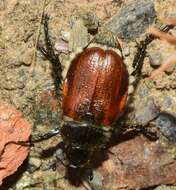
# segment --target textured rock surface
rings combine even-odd
[[[153,21],[156,15],[155,8],[154,10],[154,5],[151,0],[143,1],[140,0],[127,5],[128,6],[123,7],[117,15],[114,15],[106,25],[107,29],[108,28],[115,33],[118,37],[126,39],[135,39],[137,36],[138,38],[140,34],[144,33],[146,29]]]
[[[159,107],[155,104],[154,100],[151,96],[150,98],[144,98],[139,100],[141,101],[137,101],[136,105],[134,106],[135,108],[135,113],[134,120],[139,124],[145,126],[147,124],[159,115],[160,111]]]
[[[29,147],[24,146],[17,144],[14,143],[16,142],[20,141],[24,141],[24,142],[28,140],[31,133],[31,124],[26,120],[23,117],[22,113],[18,111],[13,107],[0,102],[0,186],[1,184],[3,179],[8,176],[14,173],[17,169],[23,162],[27,156],[29,151]]]
[[[36,101],[42,92],[54,89],[49,62],[43,58],[38,50],[36,59],[34,66],[32,63],[34,45],[40,21],[40,14],[42,11],[43,0],[36,1],[32,0],[24,1],[16,0],[6,1],[4,0],[0,2],[0,100],[13,104],[16,108],[24,113],[27,117],[31,119],[34,126],[33,134],[40,135],[50,130],[60,122],[55,102],[50,99],[50,93],[44,93],[41,99],[44,101]],[[150,141],[143,137],[121,138],[121,135],[112,149],[114,155],[110,155],[106,162],[103,161],[98,168],[94,167],[96,177],[90,183],[94,188],[111,189],[117,189],[117,187],[124,187],[121,189],[136,189],[136,187],[150,189],[154,185],[159,185],[163,183],[171,185],[176,182],[173,176],[175,162],[170,156],[168,146],[161,147],[158,141]],[[125,38],[130,36],[133,40],[135,35],[141,38],[140,34],[144,34],[145,29],[141,30],[141,28],[149,26],[148,21],[152,21],[153,7],[155,8],[157,17],[163,19],[172,12],[176,12],[175,0],[153,0],[149,1],[127,0],[88,0],[53,0],[46,3],[45,11],[49,16],[49,31],[53,43],[61,37],[61,31],[68,32],[73,19],[72,15],[74,11],[87,11],[91,10],[99,19],[101,25],[108,22],[111,18],[116,17],[118,22],[119,18],[127,25],[119,26],[112,22],[111,28],[118,26]],[[0,190],[41,190],[45,189],[54,190],[60,189],[67,190],[85,190],[84,186],[74,186],[69,183],[68,179],[64,179],[65,170],[63,165],[59,161],[57,171],[52,172],[50,160],[54,159],[55,148],[60,140],[58,136],[49,140],[37,143],[31,148],[30,157],[36,160],[29,161],[29,167],[24,171],[22,176],[17,172],[4,183]],[[142,79],[138,89],[134,95],[138,97],[139,102],[146,97],[151,96],[157,101],[162,110],[174,115],[176,112],[176,96],[175,92],[176,84],[176,70],[169,75],[164,74],[153,81],[147,79],[153,69],[149,63],[149,59],[145,59],[142,72],[145,79]],[[176,48],[160,40],[154,40],[147,49],[148,54],[154,53],[162,55],[164,61]],[[136,51],[136,43],[132,41],[128,41],[123,44],[126,65],[131,65]],[[142,122],[146,123],[146,118],[142,116],[148,117],[147,121],[151,119],[150,114],[150,109],[153,106],[146,106],[146,109],[142,109],[146,104],[137,109],[138,117]],[[141,21],[145,16],[134,17],[135,14],[141,15],[146,10],[148,14],[145,23],[136,22],[128,22],[131,16],[131,21]],[[69,59],[69,55],[61,52],[60,59],[63,67]],[[135,5],[142,2],[142,6],[134,9],[134,12],[130,11],[130,6]],[[41,28],[40,44],[44,42],[42,26]],[[151,155],[156,155],[161,156],[161,168],[159,168],[158,162],[159,158]],[[164,129],[170,132],[170,128],[165,128],[168,122],[164,122]],[[153,57],[153,61],[158,61],[157,64],[161,64],[157,57]],[[45,157],[40,157],[43,150],[45,153]],[[174,152],[175,145],[170,142],[173,147],[171,151]],[[119,157],[124,163],[122,166],[120,163]],[[160,154],[156,154],[156,149],[160,151]],[[61,48],[68,48],[62,44]],[[175,28],[171,31],[174,35]],[[129,166],[125,163],[129,160]],[[154,167],[158,173],[154,173]],[[122,17],[122,10],[124,10],[124,14]],[[169,164],[169,159],[173,164]],[[128,170],[130,166],[133,170]],[[168,175],[165,177],[166,170]],[[167,188],[164,185],[162,189]],[[175,138],[175,133],[169,133],[174,135]],[[101,153],[100,157],[104,157]],[[176,157],[173,153],[172,157]]]
[[[156,122],[156,127],[160,129],[161,133],[165,136],[171,141],[175,143],[176,143],[176,117],[174,117],[174,115],[164,112],[162,113],[161,113],[159,117],[156,119],[155,124]]]
[[[161,184],[172,184],[176,183],[176,162],[168,152],[161,146],[159,142],[152,142],[146,138],[142,136],[137,136],[137,137],[122,143],[117,146],[114,146],[110,151],[114,154],[109,154],[109,159],[103,163],[103,167],[99,168],[104,177],[103,186],[105,190],[109,190],[109,189],[113,190],[124,189],[128,190],[133,189],[139,189],[152,187]]]

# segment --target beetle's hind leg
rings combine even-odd
[[[55,53],[53,45],[50,39],[48,28],[48,22],[49,18],[47,14],[46,13],[43,17],[44,32],[45,38],[45,47],[40,47],[42,46],[38,45],[38,48],[44,56],[44,57],[50,61],[52,67],[51,68],[51,75],[54,81],[56,95],[60,95],[60,91],[62,80],[62,68],[61,63],[59,57],[59,55]]]

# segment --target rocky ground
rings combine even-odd
[[[156,18],[162,20],[167,17],[174,16],[176,9],[175,4],[175,0],[149,0],[145,1],[123,0],[54,0],[50,1],[38,0],[40,1],[30,0],[23,1],[17,0],[0,0],[0,100],[3,104],[7,103],[23,113],[26,119],[33,124],[33,135],[38,135],[50,130],[58,124],[60,105],[54,95],[54,86],[52,77],[50,64],[35,47],[38,35],[41,34],[38,43],[43,45],[44,41],[43,28],[41,25],[41,16],[43,11],[49,15],[49,26],[52,42],[63,42],[62,39],[70,41],[64,44],[70,50],[60,54],[60,61],[65,68],[70,55],[75,49],[74,43],[76,38],[82,36],[82,42],[86,43],[97,29],[104,26],[112,31],[121,39],[124,58],[127,67],[131,67],[137,48],[135,43],[145,39],[147,29],[154,23]],[[60,150],[57,150],[58,143],[61,141],[60,137],[54,137],[48,140],[36,144],[32,147],[28,158],[17,172],[5,179],[0,189],[3,190],[49,190],[86,189],[107,190],[111,189],[118,190],[142,189],[171,190],[176,189],[176,151],[175,147],[176,139],[176,70],[174,66],[153,80],[149,78],[152,71],[161,65],[166,58],[175,51],[175,47],[158,39],[154,39],[147,48],[147,53],[142,71],[142,78],[134,94],[134,100],[130,106],[133,111],[127,116],[137,123],[144,125],[148,124],[148,130],[152,129],[157,134],[157,138],[150,138],[147,131],[140,133],[131,132],[127,134],[119,135],[109,150],[98,155],[96,159],[101,161],[94,168],[94,178],[90,181],[84,180],[84,176],[81,176],[82,183],[76,183],[73,179],[69,180],[64,178],[65,173],[65,169],[59,161],[56,166],[56,170],[53,170],[52,164],[55,160],[54,155],[62,154]],[[83,26],[79,28],[79,36],[73,35],[69,38],[70,34],[75,34],[74,31],[78,19],[83,21]],[[170,33],[176,36],[176,29],[171,29]],[[90,33],[86,33],[84,28],[88,28]]]

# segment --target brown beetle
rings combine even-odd
[[[128,85],[128,75],[124,64],[121,57],[116,52],[111,49],[105,50],[99,47],[92,47],[86,49],[75,57],[72,62],[64,81],[62,106],[64,123],[60,130],[63,138],[63,140],[69,149],[66,157],[70,157],[70,148],[73,155],[81,150],[85,153],[86,151],[86,159],[88,162],[93,151],[97,151],[100,149],[105,147],[111,136],[111,126],[121,114],[123,108],[126,102]],[[80,161],[75,163],[71,162],[79,156],[71,156],[69,163],[80,167],[85,165],[84,161]]]
[[[104,50],[98,47],[94,47],[83,50],[83,52],[76,56],[76,58],[72,61],[71,65],[64,82],[63,99],[63,115],[79,121],[84,120],[88,112],[92,115],[93,123],[98,126],[110,126],[118,117],[121,113],[126,101],[127,96],[128,76],[126,69],[121,57],[113,50]]]
[[[64,151],[68,160],[68,167],[78,168],[91,167],[89,163],[94,153],[102,149],[106,148],[114,130],[115,123],[122,114],[125,105],[127,100],[128,88],[128,73],[121,54],[121,49],[113,34],[110,32],[105,31],[105,33],[100,33],[94,38],[92,46],[85,48],[72,59],[71,64],[63,83],[62,100],[62,113],[60,125],[57,129],[50,132],[39,139],[45,139],[60,133],[64,143]],[[52,76],[53,76],[56,89],[57,91],[62,82],[62,69],[60,61],[53,49],[48,34],[47,19],[45,16],[44,28],[46,49],[40,46],[40,49],[44,56],[49,59],[52,64]],[[103,35],[103,41],[99,40],[101,35]],[[143,60],[139,60],[139,68],[141,68],[140,64]]]
[[[106,31],[101,33],[101,32],[95,37],[93,47],[85,48],[82,52],[77,54],[71,62],[70,67],[63,82],[62,113],[61,124],[58,128],[58,131],[53,131],[44,137],[47,137],[60,133],[63,139],[66,154],[70,165],[74,167],[83,167],[87,166],[91,157],[94,152],[105,148],[111,137],[113,129],[112,126],[122,114],[122,111],[126,103],[128,87],[128,73],[122,57],[120,47],[114,36],[111,32]],[[61,75],[62,69],[58,56],[54,52],[48,35],[47,18],[45,18],[44,28],[46,39],[45,41],[46,45],[46,49],[40,48],[43,54],[49,59],[53,66],[52,75],[54,78],[56,89],[60,86],[62,79]],[[102,48],[100,45],[100,38],[103,34]]]

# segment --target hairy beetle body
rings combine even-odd
[[[117,40],[111,32],[107,31],[100,31],[91,42],[88,48],[85,48],[74,57],[71,62],[70,67],[64,76],[66,76],[63,84],[62,111],[61,121],[57,132],[50,133],[47,137],[60,133],[62,137],[64,146],[64,151],[70,167],[78,168],[91,167],[90,164],[91,159],[95,152],[98,152],[107,147],[107,144],[112,136],[114,125],[118,118],[122,115],[122,111],[126,103],[128,91],[128,73],[127,71],[121,55],[121,47]],[[45,40],[47,50],[44,48],[40,48],[43,55],[49,59],[52,64],[52,74],[54,81],[56,90],[60,87],[63,75],[62,74],[62,67],[59,59],[52,48],[52,44],[49,38],[48,32],[47,19],[46,17],[44,24]]]
[[[126,102],[128,87],[128,74],[124,63],[123,62],[121,57],[112,49],[107,49],[105,50],[99,47],[92,47],[86,49],[77,55],[72,61],[63,84],[63,95],[62,106],[64,123],[60,130],[64,142],[66,146],[66,153],[69,163],[78,167],[85,167],[89,162],[93,153],[105,148],[111,137],[112,133],[112,126],[121,114]],[[79,156],[84,154],[83,158]]]

